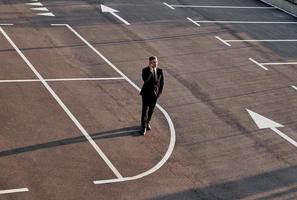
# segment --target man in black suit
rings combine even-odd
[[[164,83],[164,79],[162,69],[158,67],[158,60],[156,56],[153,56],[149,57],[149,66],[143,68],[142,73],[142,78],[144,82],[144,83],[141,90],[140,95],[142,95],[142,107],[141,124],[142,128],[141,132],[144,136],[145,135],[147,130],[151,130],[151,127],[149,123],[151,119],[157,100],[160,96],[162,92]]]

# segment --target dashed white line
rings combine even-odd
[[[50,11],[45,7],[39,7],[35,8],[30,8],[31,10],[42,11]]]
[[[193,23],[197,26],[199,26],[201,25],[189,17],[187,17],[188,20]]]
[[[43,6],[43,4],[39,2],[35,2],[37,3],[26,3],[26,5],[33,6]]]
[[[27,192],[30,190],[27,188],[20,188],[18,189],[14,189],[4,190],[0,190],[0,194],[7,194],[16,193],[23,192]]]
[[[248,59],[263,69],[268,71],[268,68],[265,67],[260,63],[251,58]]]
[[[46,16],[56,16],[51,12],[47,12],[49,13],[38,13],[35,15]]]
[[[76,118],[66,106],[53,90],[40,74],[31,63],[20,50],[10,38],[3,29],[4,28],[0,27],[0,31],[5,37],[17,52],[21,57],[34,73],[53,97],[63,109],[65,112],[70,118],[93,147],[96,151],[110,168],[119,180],[123,177],[122,176],[99,147],[87,132]]]
[[[218,36],[215,36],[217,39],[223,43],[228,46],[231,46],[231,44],[230,44]]]

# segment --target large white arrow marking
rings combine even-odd
[[[291,138],[277,129],[279,127],[284,127],[283,125],[273,121],[248,109],[246,109],[248,113],[249,113],[251,117],[258,127],[260,129],[264,129],[268,128],[275,132],[276,133],[284,139],[288,141],[290,143],[296,147],[297,147],[297,142],[295,141]]]
[[[103,13],[106,12],[111,14],[127,25],[130,25],[130,23],[123,19],[123,18],[116,14],[116,12],[120,12],[116,10],[101,4],[101,10]]]

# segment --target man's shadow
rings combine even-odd
[[[87,142],[88,140],[83,136],[77,136],[79,137],[75,137],[59,140],[57,140],[45,143],[31,145],[29,146],[22,147],[0,151],[0,157],[2,157],[19,154],[38,150],[52,148],[60,146],[74,144],[78,143]],[[132,136],[141,136],[140,132],[141,130],[139,126],[131,126],[133,127],[128,127],[99,133],[95,133],[91,134],[90,135],[93,140],[108,139],[119,137]]]

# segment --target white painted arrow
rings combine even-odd
[[[115,13],[118,12],[120,12],[116,10],[106,6],[102,4],[101,5],[101,10],[103,13],[106,12],[111,14],[127,25],[129,25],[131,24],[124,19]]]
[[[246,109],[248,113],[249,113],[251,117],[258,127],[260,129],[264,129],[268,128],[275,132],[276,133],[284,139],[288,141],[290,143],[296,147],[297,147],[297,142],[295,141],[291,138],[277,129],[277,128],[281,127],[285,127],[283,125],[269,119],[263,116],[248,109]]]

